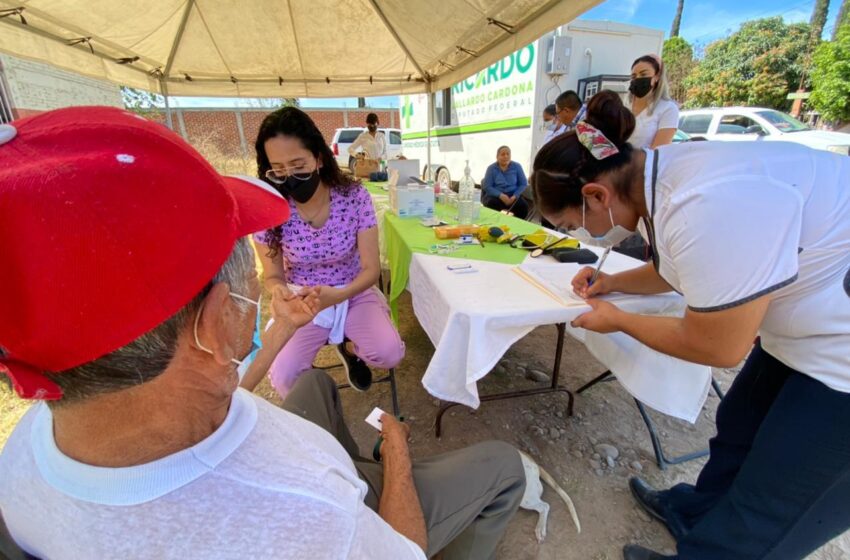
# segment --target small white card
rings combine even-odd
[[[381,409],[379,407],[375,407],[371,413],[367,417],[364,421],[379,431],[382,431],[381,416],[386,413]]]

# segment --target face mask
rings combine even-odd
[[[377,131],[377,126],[375,125],[368,125],[367,127],[369,132],[373,132]]]
[[[635,233],[622,226],[614,224],[612,211],[609,207],[609,218],[613,227],[601,236],[594,236],[584,227],[585,221],[585,211],[586,205],[583,200],[582,223],[582,227],[568,232],[570,236],[574,237],[581,243],[590,245],[603,247],[616,246],[627,238]]]
[[[545,125],[546,130],[550,131],[554,131],[556,127],[556,125],[554,121],[548,121]]]
[[[629,92],[636,97],[641,98],[645,97],[652,89],[652,77],[641,77],[632,79],[629,86]]]
[[[320,183],[318,168],[305,178],[292,175],[288,176],[278,190],[285,196],[290,196],[297,202],[302,204],[308,202],[314,195]]]
[[[257,309],[255,325],[252,334],[252,341],[251,346],[245,356],[240,361],[232,357],[231,362],[237,365],[237,372],[240,383],[260,347],[259,329],[260,315],[260,300],[256,301],[236,293],[230,292],[229,295],[234,298],[242,300],[255,305]],[[193,331],[196,346],[201,350],[212,355],[212,351],[201,344],[198,335],[198,323],[203,306],[198,311],[195,317]]]

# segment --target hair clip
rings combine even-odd
[[[575,128],[577,136],[579,141],[598,161],[619,153],[619,149],[598,129],[585,121],[580,121]]]

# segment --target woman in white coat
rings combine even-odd
[[[640,505],[666,525],[676,540],[679,559],[799,559],[850,527],[850,169],[850,158],[789,143],[688,143],[651,150],[633,148],[627,141],[635,126],[634,117],[614,92],[603,91],[591,98],[585,122],[543,147],[536,157],[531,182],[543,216],[587,243],[616,244],[643,224],[654,253],[652,262],[631,271],[601,276],[590,285],[591,269],[581,270],[573,280],[574,291],[586,298],[591,310],[574,321],[574,326],[604,333],[620,331],[661,352],[690,361],[718,367],[733,367],[750,355],[719,407],[716,415],[717,435],[710,441],[711,455],[696,482],[658,491],[636,478],[629,483]],[[653,294],[674,290],[682,294],[688,307],[681,318],[630,314],[598,297],[610,292]],[[623,556],[628,560],[668,558],[642,547],[626,546]]]

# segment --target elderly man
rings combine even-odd
[[[237,386],[241,373],[266,367],[298,326],[312,320],[318,304],[314,293],[275,292],[271,303],[274,325],[262,335],[263,346],[248,365],[260,293],[252,249],[244,236],[285,221],[290,210],[283,199],[255,179],[221,177],[180,138],[159,125],[114,108],[63,109],[0,126],[0,247],[4,268],[0,278],[0,369],[22,397],[42,399],[19,422],[0,456],[0,508],[12,538],[23,551],[39,558],[336,558],[424,558],[443,550],[444,558],[490,558],[524,491],[524,473],[516,449],[494,441],[414,463],[408,454],[406,426],[384,415],[380,464],[363,459],[344,424],[335,385],[326,374],[314,370],[302,376],[281,410]]]

